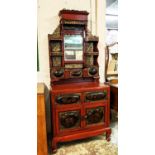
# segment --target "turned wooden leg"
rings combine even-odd
[[[54,138],[53,137],[52,144],[52,153],[56,153],[57,151],[57,140]]]
[[[111,130],[110,128],[107,132],[106,130],[106,140],[109,141],[110,141],[111,137],[110,139],[111,131]]]

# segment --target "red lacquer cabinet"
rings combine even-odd
[[[59,12],[60,20],[60,24],[56,29],[53,34],[48,34],[49,52],[50,67],[51,85],[51,105],[53,134],[52,141],[52,151],[55,152],[57,148],[57,143],[60,142],[70,141],[94,136],[101,134],[106,133],[106,139],[110,141],[111,130],[109,126],[110,122],[110,87],[105,84],[101,84],[99,81],[99,71],[98,58],[99,52],[97,47],[98,43],[98,37],[92,35],[87,27],[88,12],[84,11],[66,10],[62,10]]]

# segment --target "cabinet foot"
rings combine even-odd
[[[56,153],[57,151],[57,143],[56,139],[53,138],[52,143],[52,153]]]
[[[106,130],[106,140],[109,141],[111,140],[111,136],[110,138],[111,133],[111,129],[110,128],[107,132]]]

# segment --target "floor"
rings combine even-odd
[[[111,137],[111,143],[118,144],[118,121],[114,121],[116,122],[111,122],[111,126],[110,124],[112,130]]]
[[[111,137],[111,143],[118,144],[118,114],[114,111],[111,110],[111,121],[110,126],[112,130]]]

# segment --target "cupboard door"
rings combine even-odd
[[[85,116],[86,126],[94,125],[99,124],[104,124],[106,120],[105,115],[106,117],[106,107],[100,106],[99,107],[87,108],[85,110]]]
[[[81,116],[81,112],[80,109],[78,110],[64,111],[58,112],[59,129],[59,131],[71,130],[75,130],[80,128],[81,126],[81,118],[80,120]]]

